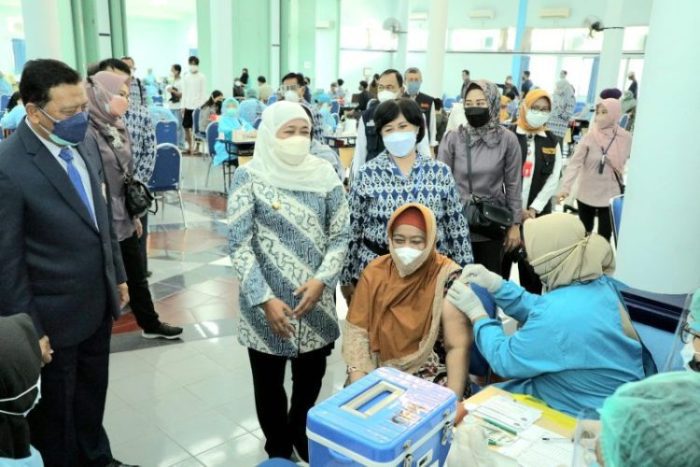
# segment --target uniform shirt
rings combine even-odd
[[[523,158],[524,160],[522,172],[523,179],[522,184],[522,206],[524,210],[531,208],[540,213],[557,192],[562,165],[562,155],[559,145],[556,146],[555,161],[553,171],[548,177],[544,185],[531,204],[527,205],[529,199],[532,180],[535,168],[535,141],[534,137],[528,137],[527,142],[527,153]],[[528,134],[519,127],[517,127],[515,132],[521,135],[526,135]],[[546,137],[545,131],[540,131],[536,136]]]
[[[500,322],[495,319],[481,319],[474,324],[474,335],[477,346],[495,373],[512,380],[499,385],[509,392],[533,395],[555,409],[576,416],[583,408],[600,408],[605,400],[622,384],[643,379],[644,374],[641,344],[624,333],[619,308],[619,299],[610,278],[603,276],[587,283],[576,283],[556,289],[541,296],[528,293],[521,287],[509,281],[504,281],[500,289],[493,294],[498,306],[523,326],[513,334],[506,337]]]
[[[460,265],[472,264],[473,258],[468,225],[462,213],[462,207],[456,185],[448,166],[425,155],[419,153],[409,175],[405,176],[386,151],[362,167],[353,183],[350,195],[351,201],[351,241],[341,280],[341,284],[350,284],[358,279],[364,268],[379,255],[369,247],[367,242],[388,249],[387,224],[394,211],[401,206],[410,202],[419,202],[431,209],[436,216],[438,235],[437,250]]]

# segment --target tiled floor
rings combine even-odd
[[[238,285],[233,277],[226,249],[225,198],[222,194],[221,170],[212,169],[209,186],[205,184],[208,163],[199,158],[184,158],[183,179],[187,230],[184,226],[176,196],[167,195],[158,213],[150,217],[149,268],[153,273],[150,283],[157,310],[163,321],[186,327],[182,342],[157,342],[141,339],[132,316],[128,313],[114,325],[110,373],[110,382],[105,423],[115,458],[146,467],[165,466],[219,466],[242,467],[254,466],[265,458],[263,437],[256,418],[251,379],[246,349],[239,345],[233,335],[235,318],[238,308]],[[345,374],[338,343],[330,359],[321,395],[322,400],[343,386]],[[346,312],[344,301],[339,297],[339,313],[342,319]],[[290,389],[291,380],[288,374],[287,383]]]

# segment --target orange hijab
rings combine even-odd
[[[390,254],[379,257],[369,264],[362,274],[353,296],[347,317],[348,322],[368,332],[370,352],[378,355],[381,362],[408,356],[419,350],[421,342],[430,333],[434,306],[442,306],[442,300],[435,300],[440,287],[440,295],[446,277],[445,266],[451,272],[459,269],[458,265],[448,258],[438,253],[436,249],[437,231],[435,216],[429,208],[417,203],[409,203],[397,209],[389,220],[388,227]],[[398,216],[408,208],[418,208],[424,217],[427,229],[426,234],[426,247],[418,258],[407,266],[395,260],[394,247],[391,240],[394,224]]]
[[[545,125],[537,128],[530,126],[526,119],[526,113],[538,99],[545,98],[550,102],[550,111],[552,107],[552,99],[546,91],[541,89],[535,89],[530,91],[529,91],[521,103],[518,117],[517,126],[529,133],[536,133],[545,129]]]

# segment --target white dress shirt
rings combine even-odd
[[[182,104],[185,109],[193,110],[202,106],[207,100],[209,95],[206,88],[206,77],[200,72],[195,73],[188,73],[184,75],[182,86]]]

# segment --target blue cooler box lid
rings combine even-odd
[[[308,412],[307,430],[311,438],[322,437],[374,461],[390,461],[400,456],[407,441],[413,444],[425,436],[437,425],[454,419],[457,398],[453,391],[449,389],[392,368],[385,367],[376,370],[317,405]]]

